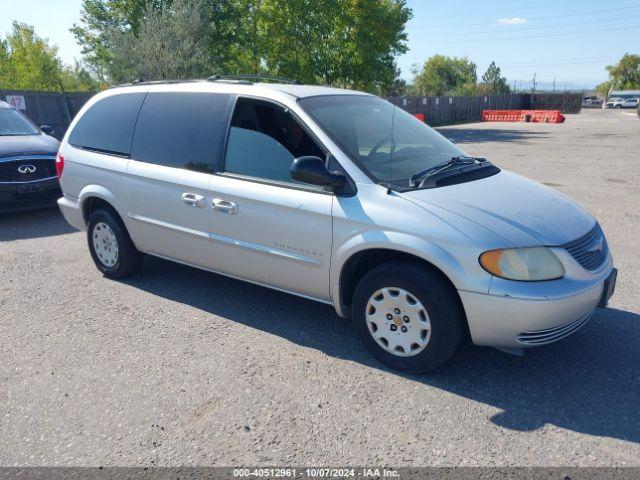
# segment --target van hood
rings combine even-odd
[[[540,245],[552,246],[560,245],[580,237],[589,231],[595,224],[594,218],[580,206],[560,193],[541,184],[514,173],[502,170],[500,173],[480,180],[436,188],[409,191],[398,194],[409,201],[427,210],[431,208],[439,208],[449,211],[483,227],[502,237],[510,244],[518,247]]]
[[[0,135],[0,157],[15,156],[29,154],[56,154],[59,148],[60,143],[53,137],[43,134],[38,134],[34,135]]]

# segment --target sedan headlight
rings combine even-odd
[[[560,261],[552,251],[545,247],[529,247],[521,248],[493,250],[485,252],[479,257],[480,264],[487,271],[496,276],[507,279],[521,281],[537,281],[557,279],[564,275],[564,269]]]

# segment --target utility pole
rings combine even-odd
[[[535,103],[534,98],[535,100],[536,79],[536,74],[535,72],[533,77],[532,84],[532,90],[531,105],[533,109],[533,107]]]
[[[557,92],[556,91],[556,79],[554,76],[553,83],[553,93]]]

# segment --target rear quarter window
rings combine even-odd
[[[70,135],[68,141],[72,145],[80,148],[112,154],[128,156],[130,152],[133,132],[138,114],[146,93],[128,93],[109,96],[98,101],[88,109],[78,121]]]
[[[232,95],[204,92],[163,92],[149,94],[144,101],[136,126],[132,145],[131,158],[143,162],[209,173],[213,173],[221,160],[232,104]]]

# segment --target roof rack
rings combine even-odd
[[[259,75],[237,75],[215,74],[206,78],[206,81],[215,82],[222,82],[246,84],[248,85],[253,84],[253,81],[268,82],[286,84],[291,84],[300,85],[299,80]],[[195,82],[204,81],[201,79],[176,79],[154,80],[146,80],[142,78],[137,78],[130,82],[126,83],[110,85],[108,88],[115,88],[129,86],[147,85],[168,84]]]
[[[139,78],[128,83],[116,84],[111,85],[107,88],[115,88],[128,86],[147,85],[169,84],[197,82],[203,80],[197,79],[177,79],[155,80],[146,80]]]
[[[300,83],[298,80],[292,79],[259,75],[232,75],[214,74],[205,80],[213,82],[215,81],[251,84],[255,81],[288,84],[294,84],[299,85]]]

